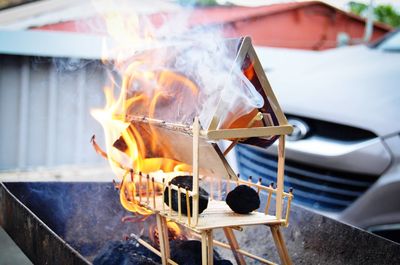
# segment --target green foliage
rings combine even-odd
[[[397,12],[391,5],[381,4],[382,5],[377,5],[374,9],[373,13],[374,13],[375,20],[389,25],[393,27],[400,27],[400,13]],[[363,3],[352,1],[348,3],[349,9],[350,7],[350,12],[360,16],[366,16],[368,9],[368,5]]]
[[[374,14],[378,21],[388,24],[394,27],[399,27],[400,25],[400,14],[396,12],[396,11],[392,6],[388,5],[378,5],[374,10]]]
[[[352,1],[348,3],[349,9],[350,7],[350,12],[355,14],[359,16],[363,16],[365,11],[367,11],[368,7],[367,5],[363,3],[355,2]]]

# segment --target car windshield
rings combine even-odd
[[[400,31],[395,32],[397,33],[392,34],[387,38],[382,41],[382,42],[378,44],[377,48],[382,50],[389,51],[400,51]]]

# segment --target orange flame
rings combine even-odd
[[[145,43],[155,41],[152,31],[145,28],[139,17],[131,16],[127,18],[113,13],[105,15],[106,23],[109,33],[118,43],[119,53],[112,59],[104,57],[102,62],[112,63],[114,68],[121,76],[121,83],[119,87],[113,77],[111,81],[112,86],[106,86],[104,90],[106,102],[104,109],[95,109],[91,111],[92,116],[102,125],[105,135],[106,152],[102,151],[93,139],[93,144],[97,152],[107,159],[115,174],[121,178],[120,191],[120,202],[126,210],[144,215],[153,213],[137,201],[137,180],[129,178],[129,169],[136,173],[141,172],[145,174],[161,170],[167,172],[189,170],[190,166],[175,160],[167,158],[169,151],[166,144],[162,145],[158,144],[162,141],[152,125],[148,125],[150,131],[144,132],[141,127],[132,123],[127,120],[127,113],[139,113],[150,118],[157,118],[160,114],[164,115],[167,111],[165,106],[172,100],[179,102],[181,94],[186,96],[188,92],[195,96],[198,92],[196,84],[182,74],[170,70],[146,68],[146,58],[136,59],[129,58],[129,54],[133,54],[132,45],[141,42]],[[119,90],[117,98],[114,94]]]

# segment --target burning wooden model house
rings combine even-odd
[[[284,190],[285,135],[292,133],[292,128],[288,123],[269,84],[249,38],[238,39],[226,41],[226,51],[232,58],[227,77],[238,74],[235,78],[226,81],[237,82],[237,89],[244,91],[239,97],[228,95],[221,90],[208,94],[215,98],[206,102],[201,96],[201,84],[195,81],[196,69],[187,69],[184,76],[179,69],[179,54],[194,47],[160,47],[155,50],[141,52],[131,58],[126,69],[120,97],[112,109],[111,118],[118,121],[120,125],[119,135],[107,136],[108,145],[107,154],[101,151],[94,141],[97,151],[108,157],[111,164],[123,177],[119,185],[121,201],[124,207],[130,211],[145,215],[156,214],[160,250],[155,248],[142,240],[141,243],[160,256],[163,264],[176,264],[170,256],[167,222],[173,222],[187,228],[201,239],[202,251],[202,264],[213,264],[213,245],[231,249],[238,264],[245,264],[244,255],[267,264],[274,264],[267,260],[240,249],[232,229],[239,229],[243,226],[248,226],[264,224],[270,227],[282,264],[292,264],[279,227],[288,225],[292,192]],[[278,139],[278,168],[276,176],[276,185],[264,185],[260,178],[256,183],[250,178],[243,180],[234,172],[225,157],[238,142],[265,147],[270,145]],[[251,187],[252,194],[266,193],[264,207],[256,210],[259,204],[244,214],[229,205],[222,199],[238,186]],[[213,239],[213,229],[224,229],[228,244]],[[156,65],[161,53],[164,58],[162,64],[150,70],[142,70],[141,66],[149,62]],[[245,107],[241,106],[258,92],[258,103]],[[226,150],[221,150],[217,143],[221,140],[228,140],[232,142]],[[113,153],[121,153],[118,158],[114,158]],[[241,201],[246,204],[246,197],[240,197]],[[203,115],[206,107],[208,115]],[[250,86],[256,91],[247,90]],[[154,89],[146,89],[151,85]]]

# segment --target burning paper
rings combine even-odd
[[[145,215],[151,214],[135,200],[136,189],[140,185],[135,177],[140,173],[169,172],[192,172],[191,165],[192,156],[191,148],[187,148],[188,141],[166,132],[150,123],[145,124],[132,121],[148,120],[180,126],[189,130],[194,118],[198,117],[202,129],[223,129],[245,127],[264,104],[264,99],[250,81],[252,72],[247,71],[237,64],[238,52],[242,44],[242,39],[223,39],[217,29],[209,30],[190,29],[186,25],[187,17],[176,16],[165,21],[162,26],[155,26],[149,18],[137,15],[106,12],[104,16],[109,34],[113,41],[112,45],[105,45],[105,54],[103,61],[110,70],[109,86],[105,87],[106,105],[104,109],[93,110],[92,114],[103,126],[106,142],[106,156],[116,175],[121,177],[120,194],[122,204],[127,210]],[[235,174],[232,170],[227,169],[218,152],[210,144],[200,143],[200,149],[203,155],[199,160],[201,174],[224,176]],[[208,171],[202,165],[208,164],[210,160],[219,165]],[[174,142],[181,142],[180,146],[170,144]]]
[[[135,15],[126,16],[106,13],[104,16],[110,35],[114,40],[114,46],[107,48],[105,62],[112,70],[110,81],[111,85],[105,89],[107,103],[105,109],[92,111],[93,116],[101,123],[105,131],[107,151],[111,165],[117,171],[114,161],[131,166],[137,172],[145,170],[149,165],[159,164],[163,169],[174,170],[178,164],[183,167],[179,162],[166,159],[169,148],[158,148],[157,143],[160,139],[155,131],[151,131],[144,139],[143,132],[130,125],[131,119],[146,118],[184,125],[190,125],[193,121],[194,117],[198,117],[202,128],[222,129],[231,128],[236,121],[264,105],[263,98],[248,79],[239,65],[235,61],[241,40],[224,40],[217,30],[210,31],[182,29],[187,19],[178,16],[163,23],[162,27],[155,27],[148,18]],[[115,142],[122,137],[126,152],[115,148]],[[176,25],[180,25],[179,30],[175,30]],[[116,98],[115,92],[120,93]],[[147,154],[151,151],[151,157]],[[120,78],[121,82],[116,81]]]

